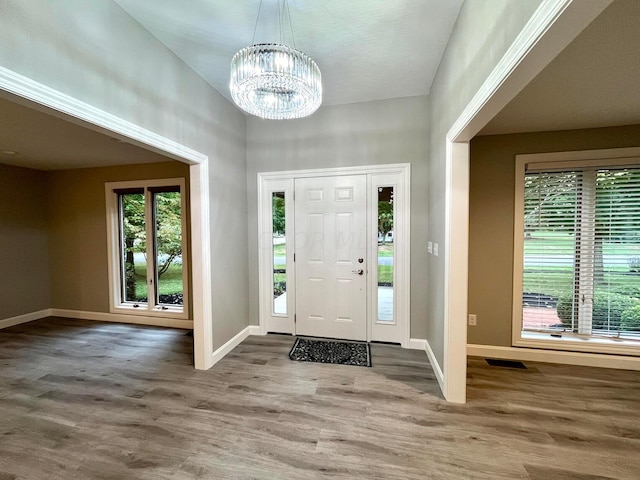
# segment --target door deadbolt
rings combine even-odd
[[[358,263],[361,263],[361,265],[364,261],[364,259],[362,258],[358,258]]]

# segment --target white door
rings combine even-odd
[[[302,335],[357,340],[367,340],[366,291],[366,236],[366,175],[305,178],[295,180],[295,239],[296,297],[296,335]]]

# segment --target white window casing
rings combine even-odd
[[[169,178],[138,181],[112,182],[105,183],[108,251],[109,294],[110,312],[112,313],[180,319],[189,319],[188,248],[188,237],[185,182],[184,178]],[[182,286],[183,301],[182,305],[159,304],[156,300],[156,292],[158,288],[156,278],[155,229],[153,197],[154,190],[164,187],[178,187],[181,195],[181,202]],[[119,196],[118,192],[126,189],[140,189],[144,190],[145,202],[146,252],[147,262],[147,303],[134,302],[123,299],[123,271],[122,260],[120,251],[122,247],[121,243],[122,219],[120,213]]]
[[[640,222],[640,147],[615,149],[526,155],[516,155],[514,230],[513,306],[512,346],[640,356],[640,331],[622,324],[619,313],[615,316],[618,323],[611,320],[613,307],[603,313],[602,298],[613,306],[621,286],[627,288],[629,303],[640,302],[640,274],[635,283],[634,271],[626,272],[626,263],[633,260],[628,253],[637,251],[640,259],[640,234],[637,227]],[[546,325],[536,328],[529,317],[525,327],[523,302],[531,301],[531,293],[523,298],[524,279],[529,277],[529,286],[539,280],[540,290],[552,291],[560,285],[573,292],[570,306],[563,305],[565,318],[562,325]],[[561,198],[549,207],[544,193],[536,192],[537,187],[542,192],[560,192]],[[568,246],[560,242],[556,245],[548,241],[556,235],[573,244]],[[532,264],[544,271],[544,275],[532,275]],[[525,211],[540,217],[525,220]],[[525,257],[525,235],[530,237]],[[547,243],[535,244],[547,234]],[[605,242],[608,238],[608,254],[604,254]],[[572,279],[567,273],[567,268],[574,273]],[[543,298],[537,305],[541,305],[547,300]],[[571,314],[570,325],[566,316]]]

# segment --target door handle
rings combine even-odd
[[[357,274],[361,276],[363,275],[364,271],[363,269],[360,269],[356,270],[352,270],[352,273]]]

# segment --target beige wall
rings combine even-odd
[[[477,314],[478,326],[468,328],[468,342],[472,344],[511,346],[513,242],[515,162],[515,155],[521,154],[640,146],[640,125],[623,127],[476,137],[471,141],[471,154],[470,173],[469,294],[468,304],[469,312]]]
[[[218,348],[249,324],[247,243],[246,138],[245,116],[111,0],[1,0],[0,5],[0,65],[104,110],[207,155],[210,163],[211,252],[224,251],[224,255],[214,256],[215,264],[210,265],[212,277],[212,328],[214,348]],[[94,306],[104,305],[91,301]]]
[[[428,149],[428,98],[423,96],[336,106],[323,107],[313,115],[303,119],[280,122],[265,121],[251,116],[247,121],[247,171],[250,286],[251,322],[256,325],[259,321],[258,308],[258,242],[257,219],[257,173],[277,171],[401,163],[412,163],[411,266],[412,297],[411,302],[411,335],[415,338],[425,338],[426,332],[423,320],[426,310],[426,301],[422,292],[426,287],[426,218],[424,206],[427,202],[426,179],[426,157]]]
[[[446,164],[445,157],[446,135],[466,106],[505,53],[540,4],[542,0],[465,0],[434,81],[430,95],[430,132],[425,132],[430,138],[428,176],[428,200],[422,207],[428,210],[428,238],[444,247],[445,233]],[[427,336],[438,363],[443,367],[444,351],[444,310],[445,256],[443,251],[438,257],[428,256],[428,288],[423,288],[420,294],[426,297],[428,308],[426,318],[420,320],[426,323]]]
[[[133,165],[117,167],[77,169],[48,172],[50,237],[51,307],[55,308],[94,312],[109,312],[109,300],[105,182],[184,177],[187,187],[187,205],[188,201],[189,166],[178,162],[161,163]]]
[[[46,207],[47,203],[46,190],[46,177],[43,172],[0,164],[0,320],[49,308],[50,300],[49,252]]]

